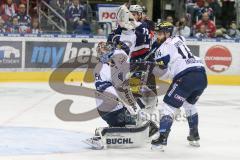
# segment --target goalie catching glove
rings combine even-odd
[[[117,13],[117,21],[118,23],[122,28],[127,30],[131,30],[135,29],[138,25],[138,24],[134,18],[134,17],[129,10],[127,6],[127,4],[125,4],[121,6],[120,7]]]

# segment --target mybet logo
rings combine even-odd
[[[68,43],[67,42],[66,47],[54,47],[56,46],[51,47],[41,46],[37,46],[33,47],[32,55],[31,59],[31,63],[50,64],[51,66],[51,68],[55,68],[59,66],[61,64],[66,62],[70,63],[77,62],[81,63],[85,63],[89,62],[89,59],[90,57],[97,56],[96,50],[97,44],[95,44],[93,48],[81,47],[73,47],[73,43]],[[92,58],[90,61],[92,63],[97,63],[96,59]]]

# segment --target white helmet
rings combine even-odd
[[[135,12],[142,13],[143,12],[143,8],[139,5],[130,5],[129,11],[131,12]]]

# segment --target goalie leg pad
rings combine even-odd
[[[151,122],[147,123],[143,126],[139,127],[131,127],[125,128],[127,127],[120,127],[104,128],[101,133],[103,142],[106,146],[108,148],[136,148],[145,146],[147,143],[147,139],[149,136],[149,131],[150,123]]]

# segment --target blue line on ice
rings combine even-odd
[[[57,129],[43,128],[18,127],[0,127],[0,156],[19,155],[33,155],[40,154],[63,153],[73,153],[78,152],[83,149],[88,147],[81,141],[91,136],[83,133],[76,132]]]

